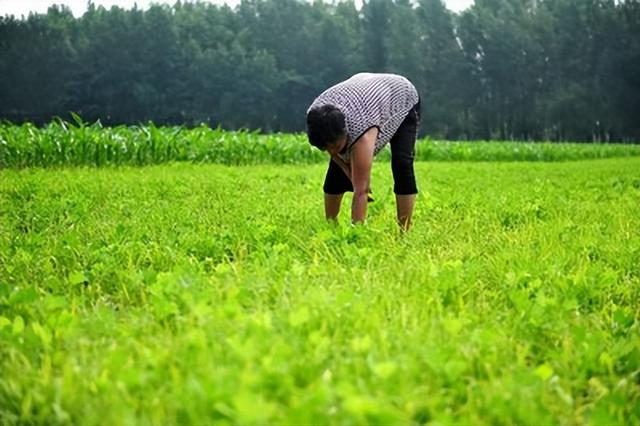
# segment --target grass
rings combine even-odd
[[[146,167],[0,170],[0,418],[4,424],[303,424],[639,424],[640,407],[640,158],[555,163],[416,163],[420,191],[411,233],[400,239],[394,223],[394,205],[389,165],[375,165],[372,185],[375,197],[367,227],[347,227],[348,204],[344,205],[342,224],[331,226],[322,219],[321,188],[325,165],[267,165],[235,167],[175,163]]]

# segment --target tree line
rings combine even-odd
[[[360,8],[352,1],[244,0],[234,8],[203,3],[177,2],[173,6],[155,5],[145,10],[98,7],[90,3],[86,14],[75,19],[68,8],[52,6],[46,14],[30,14],[27,18],[0,17],[0,118],[14,122],[30,121],[39,124],[75,112],[88,121],[100,120],[104,125],[145,123],[192,125],[203,123],[230,129],[244,128],[268,131],[304,131],[306,108],[321,91],[359,71],[390,72],[406,75],[419,89],[422,101],[422,132],[435,138],[598,141],[640,141],[640,0],[476,0],[473,6],[458,15],[448,10],[441,0],[366,0]]]

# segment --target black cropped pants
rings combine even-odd
[[[420,102],[418,102],[410,111],[390,141],[391,155],[391,165],[394,182],[394,193],[398,195],[410,195],[418,193],[414,171],[415,145],[420,119]],[[335,195],[342,194],[346,192],[353,192],[353,186],[351,181],[334,161],[330,160],[323,187],[325,193]]]

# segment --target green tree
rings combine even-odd
[[[471,132],[469,125],[469,112],[468,99],[473,98],[472,70],[464,60],[464,56],[456,35],[454,16],[445,6],[442,0],[420,0],[415,13],[419,27],[419,32],[415,38],[417,45],[410,53],[419,58],[420,74],[415,80],[422,93],[422,128],[431,135],[446,138],[466,138]]]
[[[71,102],[67,88],[69,77],[76,64],[76,52],[70,40],[74,20],[69,8],[52,6],[45,15],[32,14],[25,20],[16,20],[11,17],[0,18],[0,76],[0,113],[3,117],[13,120],[29,120],[39,123],[47,121],[53,116],[60,114]]]
[[[387,70],[388,60],[388,56],[386,38],[392,31],[400,30],[391,26],[390,19],[394,5],[391,0],[369,0],[363,2],[362,10],[363,22],[363,31],[365,64],[368,70],[374,72],[382,72]]]
[[[540,53],[542,49],[533,37],[531,30],[537,9],[536,0],[477,0],[474,6],[461,17],[459,34],[467,60],[474,69],[474,78],[479,87],[476,110],[474,116],[477,121],[476,128],[482,138],[519,139],[531,139],[535,134],[535,125],[532,120],[535,103],[538,93],[541,64],[543,60]]]
[[[621,138],[636,142],[640,141],[640,83],[640,2],[636,0],[626,0],[621,3],[617,15],[616,28],[620,29],[621,37],[615,60],[614,71],[610,80],[620,83],[617,86],[615,110],[622,121],[620,132]]]

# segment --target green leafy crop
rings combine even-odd
[[[398,234],[389,164],[375,164],[372,183],[376,195],[367,226],[351,228],[344,211],[341,225],[330,225],[323,220],[321,186],[325,164],[235,166],[177,163],[140,167],[0,170],[0,424],[640,424],[640,160],[636,157],[559,163],[416,163],[419,190],[413,229],[404,237]],[[121,133],[157,141],[156,152],[191,152],[184,144],[168,145],[163,129],[103,130],[114,142]],[[81,139],[65,144],[69,156],[59,164],[85,164]],[[39,163],[20,154],[16,166]],[[49,130],[30,129],[47,141]],[[4,133],[30,130],[2,128]],[[219,137],[241,137],[216,131]]]

